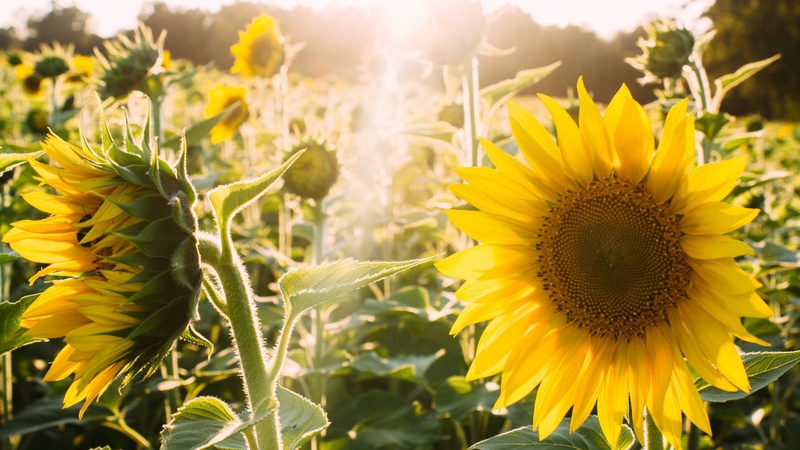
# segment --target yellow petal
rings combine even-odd
[[[681,231],[687,234],[700,235],[726,234],[743,226],[751,222],[757,216],[760,211],[757,209],[746,208],[736,205],[720,202],[709,202],[701,205],[686,213],[680,222]]]
[[[481,138],[479,139],[484,150],[498,170],[507,177],[513,179],[538,198],[552,199],[564,189],[560,183],[571,183],[564,173],[563,165],[559,171],[549,171],[558,168],[558,164],[544,169],[538,166],[527,167],[515,158],[509,155],[490,141]],[[539,165],[548,163],[551,157],[543,154],[543,159],[539,161]]]
[[[700,166],[690,171],[685,182],[680,185],[674,197],[670,203],[672,210],[677,214],[685,214],[690,210],[704,203],[720,201],[733,189],[745,167],[746,163],[745,157],[742,156]]]
[[[489,214],[479,211],[457,210],[449,210],[445,213],[453,224],[469,236],[477,241],[487,244],[508,245],[529,245],[535,242],[535,235],[538,230],[525,228],[524,225],[516,223],[509,219],[502,216]]]
[[[471,380],[490,376],[500,372],[510,352],[521,343],[522,338],[530,327],[537,326],[545,328],[541,325],[536,325],[539,314],[537,314],[538,305],[528,303],[521,305],[502,319],[490,321],[480,338],[476,351],[476,355],[468,371],[467,378]]]
[[[533,417],[533,429],[540,428],[540,439],[546,438],[559,424],[574,401],[575,391],[573,387],[583,365],[588,347],[588,337],[582,332],[568,325],[561,332],[560,340],[568,351],[558,354],[551,355],[552,362],[539,387],[536,399],[536,406]]]
[[[591,99],[584,85],[582,77],[578,79],[578,91],[580,104],[579,115],[580,132],[582,133],[586,146],[593,155],[593,169],[598,179],[604,179],[610,175],[613,165],[613,154],[609,134],[602,116],[597,106]]]
[[[693,284],[697,278],[703,278],[704,284],[712,289],[719,289],[725,292],[738,294],[743,293],[749,293],[761,287],[761,283],[745,272],[738,266],[732,258],[724,258],[704,260],[699,260],[688,257],[687,261],[694,271],[690,276]]]
[[[684,235],[681,239],[681,245],[688,256],[697,259],[713,259],[727,257],[735,257],[745,255],[752,255],[755,253],[752,247],[743,242],[725,235]]]
[[[754,336],[747,331],[741,323],[740,316],[734,313],[731,309],[719,304],[716,302],[705,297],[696,287],[692,286],[686,292],[693,301],[691,307],[698,305],[704,309],[707,313],[737,337],[748,342],[755,343],[764,346],[770,346],[770,344]]]
[[[74,330],[89,323],[88,319],[77,311],[66,311],[56,316],[51,316],[42,318],[29,329],[25,334],[31,336],[48,339],[64,337]]]
[[[68,216],[72,215],[81,216],[88,214],[93,211],[93,206],[89,205],[61,196],[49,194],[42,192],[29,192],[21,194],[26,202],[37,209],[46,213],[63,216]]]
[[[673,311],[669,313],[670,323],[670,327],[680,347],[681,352],[686,358],[689,364],[698,375],[713,386],[728,392],[735,392],[739,390],[717,370],[702,353],[694,339],[694,337],[686,328],[677,311]]]
[[[752,290],[748,289],[742,292],[733,292],[730,286],[719,285],[708,281],[694,274],[691,277],[692,287],[697,289],[707,300],[715,302],[739,316],[766,318],[772,316],[773,313],[769,306]],[[738,290],[735,286],[733,289]]]
[[[598,340],[594,340],[587,352],[586,358],[587,362],[586,366],[575,381],[576,387],[575,402],[570,423],[570,431],[571,433],[578,429],[584,422],[596,404],[600,386],[605,376],[606,368],[611,365],[612,352],[615,346],[614,342],[610,337]]]
[[[650,374],[646,348],[643,340],[639,338],[632,338],[629,343],[628,349],[629,373],[629,385],[631,408],[631,413],[630,422],[633,426],[636,435],[640,442],[644,442],[644,431],[643,427],[644,421],[644,413],[649,387]]]
[[[659,148],[654,157],[650,173],[647,181],[648,189],[653,195],[657,202],[662,203],[672,198],[686,177],[689,167],[693,161],[694,135],[693,137],[694,127],[692,116],[683,118],[672,131],[666,126]],[[670,111],[671,115],[680,104],[680,103]],[[685,111],[685,99],[681,109]]]
[[[54,359],[48,371],[42,379],[47,382],[62,380],[75,372],[80,365],[81,364],[70,359],[74,351],[74,348],[66,344],[59,352]]]
[[[619,162],[618,172],[621,177],[629,179],[633,184],[641,181],[649,169],[653,154],[654,146],[654,139],[650,122],[641,106],[631,98],[626,98],[625,102],[622,107],[621,115],[617,126],[614,132],[614,143]]]
[[[562,158],[568,175],[582,186],[587,186],[593,179],[593,155],[586,150],[580,130],[568,113],[553,99],[543,94],[539,94],[540,99],[551,114],[557,131],[558,144],[561,150]]]
[[[623,418],[628,408],[628,380],[629,374],[627,356],[628,341],[620,340],[617,345],[612,358],[610,367],[607,367],[606,376],[601,384],[597,401],[597,412],[601,428],[610,445],[615,448],[620,434]]]

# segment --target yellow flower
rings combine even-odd
[[[65,346],[57,355],[45,377],[46,382],[60,380],[74,374],[74,380],[64,397],[64,408],[85,401],[79,415],[120,376],[125,384],[139,372],[150,375],[178,337],[186,331],[195,309],[200,283],[199,258],[195,236],[196,219],[191,209],[195,195],[184,174],[154,156],[146,144],[137,148],[128,129],[126,151],[111,144],[98,153],[86,143],[80,148],[50,134],[42,144],[52,163],[46,164],[33,160],[29,161],[41,184],[53,188],[55,193],[38,191],[21,194],[30,205],[50,216],[44,219],[17,221],[2,240],[25,259],[45,265],[30,280],[31,284],[42,276],[59,276],[27,309],[20,320],[28,335],[46,339],[63,338]]]
[[[221,142],[231,138],[233,134],[249,116],[248,106],[246,102],[246,91],[244,87],[216,85],[210,92],[210,100],[204,111],[207,118],[221,113],[233,105],[238,103],[237,107],[225,116],[212,128],[210,138],[213,143]]]
[[[35,71],[32,65],[23,63],[15,66],[15,72],[17,79],[22,83],[23,92],[27,95],[34,97],[39,96],[44,93],[42,86],[42,79]]]
[[[262,14],[256,18],[247,27],[245,32],[239,32],[239,42],[230,47],[235,60],[230,73],[240,73],[248,78],[259,77],[269,77],[277,72],[284,60],[284,39],[278,28],[277,21],[266,14]]]
[[[92,77],[94,70],[96,64],[95,59],[89,56],[81,55],[76,55],[73,60],[72,63],[74,70],[78,72],[81,76],[86,77]]]
[[[747,244],[724,235],[752,221],[759,211],[722,202],[746,166],[742,157],[690,169],[694,154],[694,123],[684,99],[670,110],[658,148],[654,150],[654,135],[644,110],[623,85],[602,116],[579,79],[579,127],[551,97],[539,95],[555,121],[558,145],[531,113],[512,103],[508,104],[513,136],[529,165],[525,165],[486,140],[481,143],[497,169],[476,167],[457,169],[468,184],[452,186],[453,192],[479,210],[449,210],[450,221],[481,244],[455,254],[437,264],[441,273],[466,280],[455,294],[467,304],[451,330],[455,334],[468,325],[489,320],[468,373],[470,380],[502,373],[502,391],[496,408],[516,402],[538,387],[532,424],[542,439],[551,434],[571,407],[571,432],[581,425],[595,406],[603,432],[613,446],[619,436],[624,415],[642,440],[644,407],[670,443],[679,449],[683,413],[704,432],[711,433],[708,416],[686,364],[709,383],[725,391],[750,390],[747,374],[729,333],[747,341],[767,344],[744,330],[739,317],[768,317],[771,311],[754,291],[762,285],[736,265],[734,257],[754,253]]]

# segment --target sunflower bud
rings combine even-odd
[[[49,126],[49,116],[47,112],[40,108],[33,108],[26,114],[25,125],[30,131],[37,134],[47,134]]]
[[[149,28],[141,24],[135,33],[133,41],[123,34],[118,35],[117,40],[105,42],[106,56],[95,49],[97,60],[101,73],[99,80],[98,94],[104,99],[111,97],[118,98],[123,98],[135,90],[146,90],[146,82],[148,77],[155,68],[160,67],[159,63],[163,50],[164,32],[155,42]]]
[[[235,131],[242,125],[249,115],[248,105],[245,99],[247,90],[243,87],[217,85],[209,93],[210,97],[209,102],[204,111],[206,116],[209,117],[219,114],[235,104],[239,105],[225,116],[212,128],[210,136],[211,142],[218,143],[230,139]]]
[[[127,384],[137,374],[150,375],[180,335],[185,333],[195,315],[201,280],[201,272],[196,238],[197,220],[193,210],[196,194],[186,177],[184,165],[173,167],[159,158],[149,146],[149,127],[140,146],[127,128],[124,148],[115,146],[103,120],[104,143],[101,148],[92,148],[86,140],[78,147],[50,134],[42,144],[50,163],[29,160],[41,184],[53,188],[54,194],[39,191],[22,194],[26,202],[49,215],[46,219],[16,221],[2,240],[24,258],[45,266],[30,279],[31,283],[43,276],[60,276],[27,309],[20,320],[28,335],[48,339],[63,338],[64,346],[55,358],[44,381],[57,381],[74,374],[74,380],[64,397],[64,408],[84,401],[80,414],[119,377]]]
[[[301,143],[295,146],[285,159],[286,160],[302,149],[307,149],[284,174],[284,186],[286,190],[301,197],[314,199],[318,201],[325,197],[338,178],[339,172],[339,166],[335,150],[328,150],[324,142],[310,141]]]
[[[277,73],[284,61],[285,57],[284,38],[279,29],[277,20],[265,14],[261,14],[250,23],[244,32],[239,31],[239,42],[233,45],[230,50],[235,58],[234,64],[230,70],[232,74],[240,73],[248,78],[259,77],[269,77]]]
[[[22,57],[19,53],[15,52],[10,52],[12,53],[7,54],[7,60],[8,64],[12,67],[15,67],[23,63],[23,61]]]
[[[55,78],[65,73],[69,70],[69,66],[68,61],[72,58],[73,50],[73,46],[64,47],[56,43],[52,47],[45,45],[41,45],[41,52],[34,65],[34,72],[42,78]]]
[[[657,80],[662,80],[666,78],[677,78],[681,76],[683,66],[689,63],[689,58],[693,50],[695,40],[693,34],[670,19],[656,21],[644,26],[647,33],[647,39],[640,39],[638,46],[642,49],[643,54],[635,58],[628,59],[629,64],[645,73],[644,81]]]

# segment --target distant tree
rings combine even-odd
[[[8,27],[4,28],[0,28],[0,50],[10,50],[19,48],[21,45],[21,41],[18,36],[16,28],[12,27]]]
[[[628,49],[635,48],[636,34],[620,34],[612,42],[602,39],[592,32],[576,26],[561,28],[552,26],[544,27],[535,22],[529,14],[517,8],[507,8],[505,12],[489,25],[487,36],[490,43],[501,48],[515,47],[516,51],[505,57],[481,57],[481,84],[487,85],[513,76],[517,71],[547,65],[559,60],[563,63],[556,71],[535,85],[530,91],[563,97],[571,90],[575,91],[578,77],[583,76],[588,90],[592,92],[596,101],[608,103],[624,81],[638,101],[647,102],[653,99],[652,86],[642,86],[636,81],[641,74],[624,62],[624,57],[633,56]]]
[[[713,78],[732,72],[744,64],[769,57],[780,52],[783,57],[729,93],[722,104],[723,110],[738,115],[756,112],[769,119],[800,120],[800,41],[800,3],[796,0],[717,0],[704,14],[713,21],[717,34],[706,52],[704,62]]]
[[[51,11],[42,16],[31,17],[27,21],[28,36],[23,43],[23,48],[28,51],[37,51],[41,44],[51,44],[55,41],[65,45],[74,44],[76,53],[91,54],[94,47],[99,45],[102,39],[88,30],[87,26],[89,15],[75,6],[61,8],[53,1]]]
[[[165,48],[169,50],[173,58],[181,58],[188,59],[198,65],[209,63],[212,59],[209,49],[210,38],[208,34],[211,23],[210,14],[200,9],[176,10],[171,9],[166,3],[160,1],[149,5],[139,14],[139,20],[152,29],[154,36],[159,36],[163,30],[167,30]]]

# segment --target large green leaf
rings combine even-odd
[[[25,153],[0,153],[0,173],[3,173],[15,167],[28,161],[28,158],[37,158],[46,152],[40,150],[40,151]]]
[[[82,405],[77,405],[64,409],[61,397],[49,396],[37,400],[18,411],[14,411],[13,419],[0,427],[0,441],[16,435],[24,435],[48,428],[70,424],[76,424],[104,420],[105,414],[93,414],[94,405],[90,407],[83,419],[77,416]]]
[[[323,409],[297,393],[279,386],[277,393],[279,404],[279,416],[282,433],[284,450],[294,450],[300,448],[303,444],[326,428],[329,424],[327,417]]]
[[[800,361],[800,350],[788,352],[756,352],[744,354],[742,358],[751,386],[750,394],[742,391],[732,392],[726,392],[710,385],[704,379],[697,379],[695,383],[703,400],[710,402],[725,402],[743,398],[776,380]]]
[[[284,298],[287,312],[287,316],[290,320],[306,311],[347,292],[363,287],[371,283],[431,260],[431,258],[394,262],[363,262],[351,260],[342,260],[320,265],[304,266],[283,275],[279,281],[280,290]]]
[[[569,433],[569,419],[564,419],[554,432],[545,439],[540,441],[537,431],[533,431],[531,426],[516,429],[482,441],[472,446],[470,450],[512,450],[530,449],[553,450],[622,450],[630,448],[634,442],[633,432],[624,424],[616,446],[612,446],[605,438],[596,416],[591,416],[573,434]]]
[[[731,74],[724,75],[714,81],[717,90],[715,94],[717,96],[722,96],[736,86],[740,84],[781,57],[780,53],[769,58],[743,65],[743,66]]]
[[[14,252],[9,252],[11,253],[0,253],[0,265],[6,264],[17,260],[20,259],[20,256]]]
[[[452,376],[439,386],[434,395],[435,409],[438,414],[447,415],[459,421],[465,418],[473,411],[491,411],[500,394],[499,386],[495,383],[480,383],[467,381],[463,376]]]
[[[562,64],[559,61],[547,66],[519,71],[513,79],[504,80],[481,89],[480,94],[491,106],[502,102],[509,99],[519,92],[531,86],[552,72]]]
[[[44,340],[42,339],[30,337],[23,334],[25,329],[21,328],[19,320],[25,310],[35,299],[37,295],[31,295],[25,297],[14,303],[5,302],[0,304],[0,354],[6,353],[22,346]]]
[[[212,397],[197,397],[184,404],[172,417],[171,422],[164,426],[161,436],[162,450],[205,449],[220,443],[237,434],[247,427],[226,403],[219,399]]]
[[[395,378],[426,386],[427,384],[424,375],[428,368],[445,353],[445,349],[442,349],[430,355],[405,355],[387,359],[379,357],[375,352],[362,353],[351,362],[350,367],[362,372],[358,379],[367,379],[376,377],[381,378]]]
[[[236,213],[268,191],[272,186],[304,151],[300,151],[291,157],[279,167],[256,178],[220,186],[212,190],[207,194],[214,210],[216,219],[220,230],[227,230],[231,220]]]

